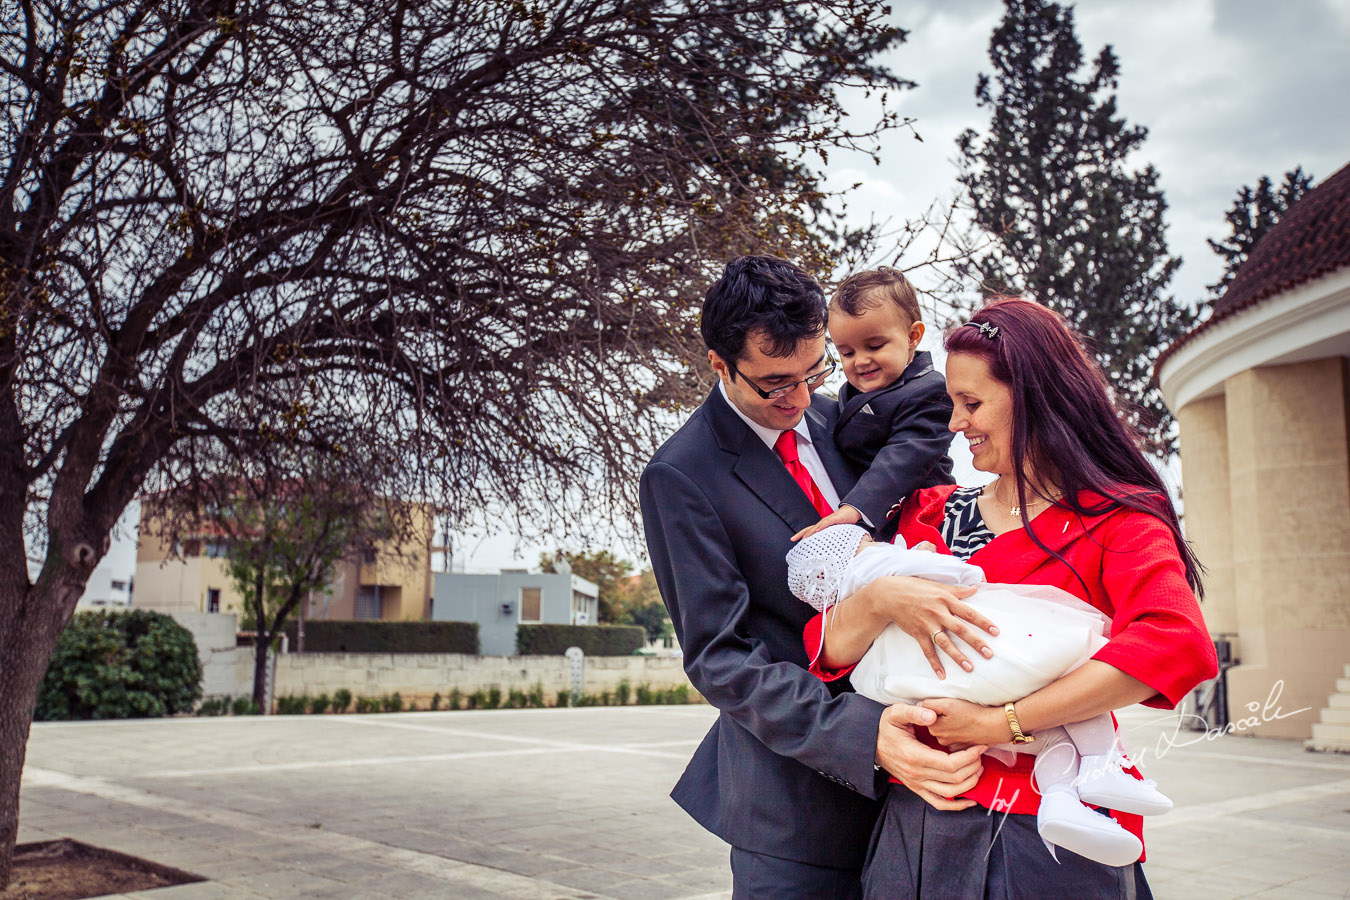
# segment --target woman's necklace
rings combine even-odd
[[[1051,504],[1062,496],[1062,491],[1056,490],[1051,492],[1049,498],[1037,497],[1026,504],[1028,512],[1038,506]],[[1015,503],[1008,505],[1008,513],[1010,517],[1021,518],[1022,512],[1022,506]],[[1001,505],[1005,503],[997,495],[996,490],[990,490],[990,496]],[[998,483],[998,479],[990,485]]]

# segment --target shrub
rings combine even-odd
[[[585,654],[597,656],[629,656],[645,643],[645,631],[642,627],[613,625],[580,626],[557,624],[531,624],[517,626],[517,652],[521,655],[562,655],[569,647],[576,646],[582,649]]]
[[[457,685],[451,689],[448,699],[448,705],[450,710],[458,710],[461,708],[463,699],[463,692]]]
[[[305,652],[396,653],[458,653],[474,655],[479,653],[478,623],[465,622],[436,622],[428,621],[402,622],[371,620],[318,620],[305,622]],[[296,622],[290,622],[286,630],[291,648],[296,646]]]
[[[489,708],[488,703],[489,697],[486,691],[478,689],[468,696],[467,709],[482,709]]]
[[[228,695],[221,697],[211,697],[203,700],[198,707],[196,711],[196,715],[201,716],[220,716],[225,714],[229,711],[231,699]]]
[[[251,715],[255,715],[259,714],[259,709],[250,696],[242,696],[235,699],[231,706],[231,713],[236,716]]]
[[[293,696],[287,695],[276,698],[276,712],[280,715],[295,715],[305,713],[308,708],[309,702],[307,697],[303,696]]]
[[[649,683],[642,683],[637,686],[635,696],[636,703],[639,705],[650,705],[657,701]]]
[[[326,712],[330,705],[330,698],[326,693],[322,693],[311,699],[309,703],[309,712],[312,714],[322,714]]]
[[[377,698],[370,698],[362,696],[356,698],[356,710],[357,714],[375,712],[379,710],[379,702]]]
[[[538,682],[530,689],[528,699],[529,705],[534,707],[543,708],[547,706],[545,692],[541,682]]]
[[[629,680],[625,678],[620,680],[615,691],[615,700],[617,705],[628,705],[631,694],[631,686]]]
[[[403,710],[404,706],[404,702],[399,693],[394,693],[380,698],[380,703],[381,709],[385,712],[399,712]]]
[[[502,699],[502,692],[499,686],[494,685],[488,690],[486,708],[491,709],[496,709],[500,708]]]
[[[333,698],[333,710],[337,713],[345,713],[352,703],[353,696],[349,690],[344,687],[335,691]]]
[[[104,719],[163,716],[192,710],[201,695],[202,671],[195,642],[190,632],[166,615],[146,610],[84,612],[76,614],[60,636],[39,692],[34,714],[35,720]]]
[[[685,705],[691,703],[690,689],[688,685],[680,685],[676,687],[668,689],[665,693],[665,703],[672,704]]]
[[[441,694],[439,692],[435,692],[430,702],[430,711],[438,711],[442,700]]]
[[[567,707],[571,705],[571,695],[570,691],[559,690],[556,695],[556,706],[562,708]]]

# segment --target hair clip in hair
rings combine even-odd
[[[997,338],[1000,330],[998,326],[995,326],[985,322],[967,322],[966,325],[972,327],[976,327],[985,338],[992,340]]]

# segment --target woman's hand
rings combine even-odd
[[[998,630],[992,621],[962,601],[976,592],[975,587],[946,585],[921,578],[906,576],[886,576],[875,580],[856,593],[884,620],[892,622],[916,640],[937,677],[945,679],[945,671],[937,651],[941,649],[966,671],[972,671],[973,665],[962,652],[953,634],[988,659],[994,655],[983,637],[984,632],[997,636]]]
[[[933,712],[922,707],[898,704],[884,710],[880,721],[876,753],[876,763],[936,809],[947,810],[964,809],[974,805],[974,801],[967,799],[953,799],[974,788],[982,771],[981,754],[985,748],[973,747],[958,753],[946,753],[923,744],[914,733],[914,725],[930,725],[937,718]]]
[[[937,698],[922,701],[922,706],[934,712],[937,717],[936,722],[928,727],[930,734],[950,750],[959,751],[976,746],[983,748],[1012,741],[1012,735],[1004,710],[999,707],[988,707],[957,699]]]

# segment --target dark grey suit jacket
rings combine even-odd
[[[847,383],[840,392],[838,416],[833,430],[836,446],[847,461],[861,473],[855,486],[845,495],[841,490],[841,501],[860,510],[876,531],[891,536],[883,529],[889,509],[918,488],[954,483],[951,460],[947,454],[954,435],[947,427],[953,409],[942,375],[934,370],[930,353],[918,352],[898,380],[883,388],[861,394]]]
[[[773,451],[738,417],[717,388],[705,402],[656,453],[642,475],[640,494],[646,538],[655,575],[678,636],[691,682],[720,713],[671,796],[705,827],[737,848],[812,864],[851,867],[861,866],[885,781],[872,765],[882,705],[852,692],[844,681],[826,685],[809,673],[801,632],[815,612],[787,590],[785,558],[793,533],[816,522],[819,515]],[[831,443],[833,400],[817,397],[806,417],[814,444],[838,491],[847,491],[855,479]]]

